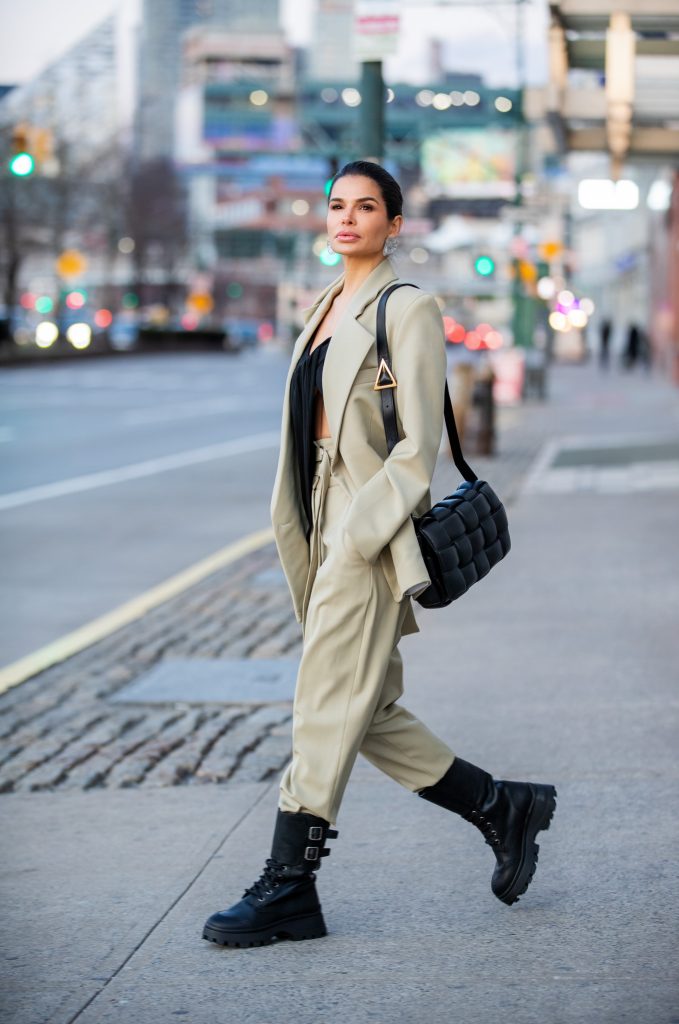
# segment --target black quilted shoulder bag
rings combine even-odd
[[[510,550],[507,516],[502,502],[487,482],[478,479],[463,457],[446,379],[444,401],[444,415],[452,455],[456,466],[464,478],[454,493],[438,502],[421,516],[411,516],[431,584],[415,598],[424,608],[443,608],[464,594],[476,582],[484,577]],[[386,304],[389,294],[407,283],[403,282],[386,288],[378,303],[376,336],[379,386],[387,445],[389,453],[399,440],[393,393],[394,386],[386,330]]]

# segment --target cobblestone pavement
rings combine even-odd
[[[281,771],[290,757],[290,702],[265,705],[210,703],[127,704],[110,701],[113,695],[159,662],[175,658],[297,658],[301,652],[301,630],[295,618],[273,542],[211,576],[99,642],[0,695],[0,792],[182,785],[262,781]],[[545,418],[545,406],[528,404],[520,409],[502,409],[499,419],[500,452],[493,458],[470,457],[472,465],[479,477],[487,477],[506,503],[510,505],[545,436],[537,424]],[[460,476],[446,451],[440,457],[432,487],[434,501],[455,488]]]

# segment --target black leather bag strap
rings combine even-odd
[[[446,378],[444,397],[444,416],[451,452],[456,466],[466,481],[473,482],[478,478],[463,457]],[[390,285],[382,294],[378,303],[376,341],[378,368],[384,360],[391,373],[391,364],[386,332],[386,303],[391,292],[402,286],[420,287],[407,282]],[[390,453],[399,440],[394,403],[394,387],[387,387],[380,390],[384,425],[388,451]]]

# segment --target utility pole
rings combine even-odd
[[[382,71],[382,62],[378,60],[362,61],[361,88],[361,128],[360,139],[362,159],[371,160],[375,162],[381,162],[384,154],[385,134],[385,92]]]

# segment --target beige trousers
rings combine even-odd
[[[311,562],[302,608],[303,648],[296,684],[293,711],[293,756],[281,779],[279,805],[283,811],[306,811],[335,824],[346,785],[359,751],[377,767],[413,792],[436,783],[452,764],[455,754],[397,701],[403,693],[402,658],[397,648],[408,601],[395,602],[379,562],[371,564],[360,555],[341,528],[351,497],[340,477],[329,472],[334,438],[316,440],[316,463],[312,494]]]

